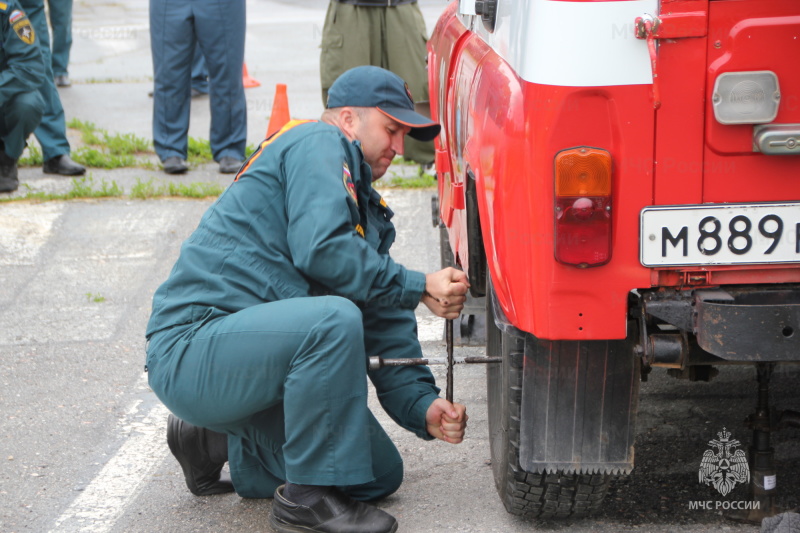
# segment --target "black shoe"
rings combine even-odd
[[[279,533],[296,533],[301,532],[324,533],[392,533],[397,531],[398,525],[394,517],[371,505],[352,499],[333,487],[315,505],[307,506],[294,504],[283,497],[283,484],[275,491],[270,518],[270,526]]]
[[[73,161],[68,154],[64,154],[44,161],[43,172],[49,174],[58,174],[68,176],[81,175],[85,173],[85,168],[81,165]]]
[[[187,172],[189,167],[184,160],[180,157],[176,156],[172,156],[164,160],[162,164],[165,172],[169,174],[181,174]]]
[[[58,87],[71,87],[71,82],[68,76],[66,75],[57,75],[54,79],[55,85]]]
[[[212,495],[233,492],[234,488],[231,482],[226,480],[220,480],[221,472],[224,462],[219,463],[212,460],[208,440],[209,436],[223,438],[227,437],[207,429],[194,426],[170,414],[168,418],[167,437],[169,448],[178,461],[183,471],[186,483],[190,491],[197,496]]]
[[[0,192],[15,192],[19,187],[19,179],[17,179],[17,160],[10,157],[6,154],[5,150],[0,150]]]
[[[0,193],[9,193],[17,190],[19,184],[18,180],[17,165],[17,160],[12,158],[6,154],[3,148],[0,148]]]
[[[233,157],[226,156],[221,158],[219,162],[219,172],[225,174],[230,174],[235,173],[242,167],[243,161]]]
[[[13,192],[17,190],[19,186],[19,182],[17,177],[7,177],[0,175],[0,193],[9,193]]]

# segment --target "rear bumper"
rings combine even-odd
[[[682,331],[694,334],[698,345],[702,350],[727,361],[754,362],[779,362],[800,361],[800,285],[784,285],[770,287],[746,286],[675,292],[659,291],[643,295],[645,313],[673,325]]]

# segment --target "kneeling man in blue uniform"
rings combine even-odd
[[[0,193],[14,192],[19,187],[17,163],[26,146],[27,139],[40,123],[44,110],[44,102],[38,89],[44,83],[45,74],[42,56],[37,35],[26,14],[21,9],[17,0],[0,0]]]
[[[388,253],[395,236],[391,210],[371,183],[385,174],[395,155],[402,153],[404,135],[430,142],[441,128],[416,112],[405,82],[392,72],[365,65],[346,72],[330,87],[326,109],[320,121],[292,121],[261,145],[240,170],[232,184],[206,212],[193,234],[188,238],[167,281],[156,291],[148,331],[147,367],[150,386],[171,411],[166,437],[192,492],[199,495],[234,491],[246,498],[274,498],[270,523],[277,532],[394,532],[398,526],[393,516],[366,503],[396,492],[403,478],[403,462],[396,448],[367,407],[367,376],[373,382],[382,407],[396,423],[423,439],[461,443],[467,422],[466,407],[443,400],[428,367],[388,367],[368,371],[368,356],[422,357],[413,309],[421,302],[442,318],[458,317],[469,285],[463,272],[449,268],[428,275],[403,268]],[[220,479],[221,467],[228,461],[232,482]]]

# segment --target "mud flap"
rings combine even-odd
[[[520,433],[520,466],[528,472],[598,473],[613,474],[628,473],[633,469],[635,425],[638,403],[640,376],[639,359],[634,354],[631,340],[607,341],[547,341],[531,338],[525,345]]]

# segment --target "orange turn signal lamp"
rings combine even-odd
[[[611,157],[608,151],[595,148],[581,147],[562,151],[557,154],[555,159],[556,183],[556,196],[609,196],[611,189]]]

